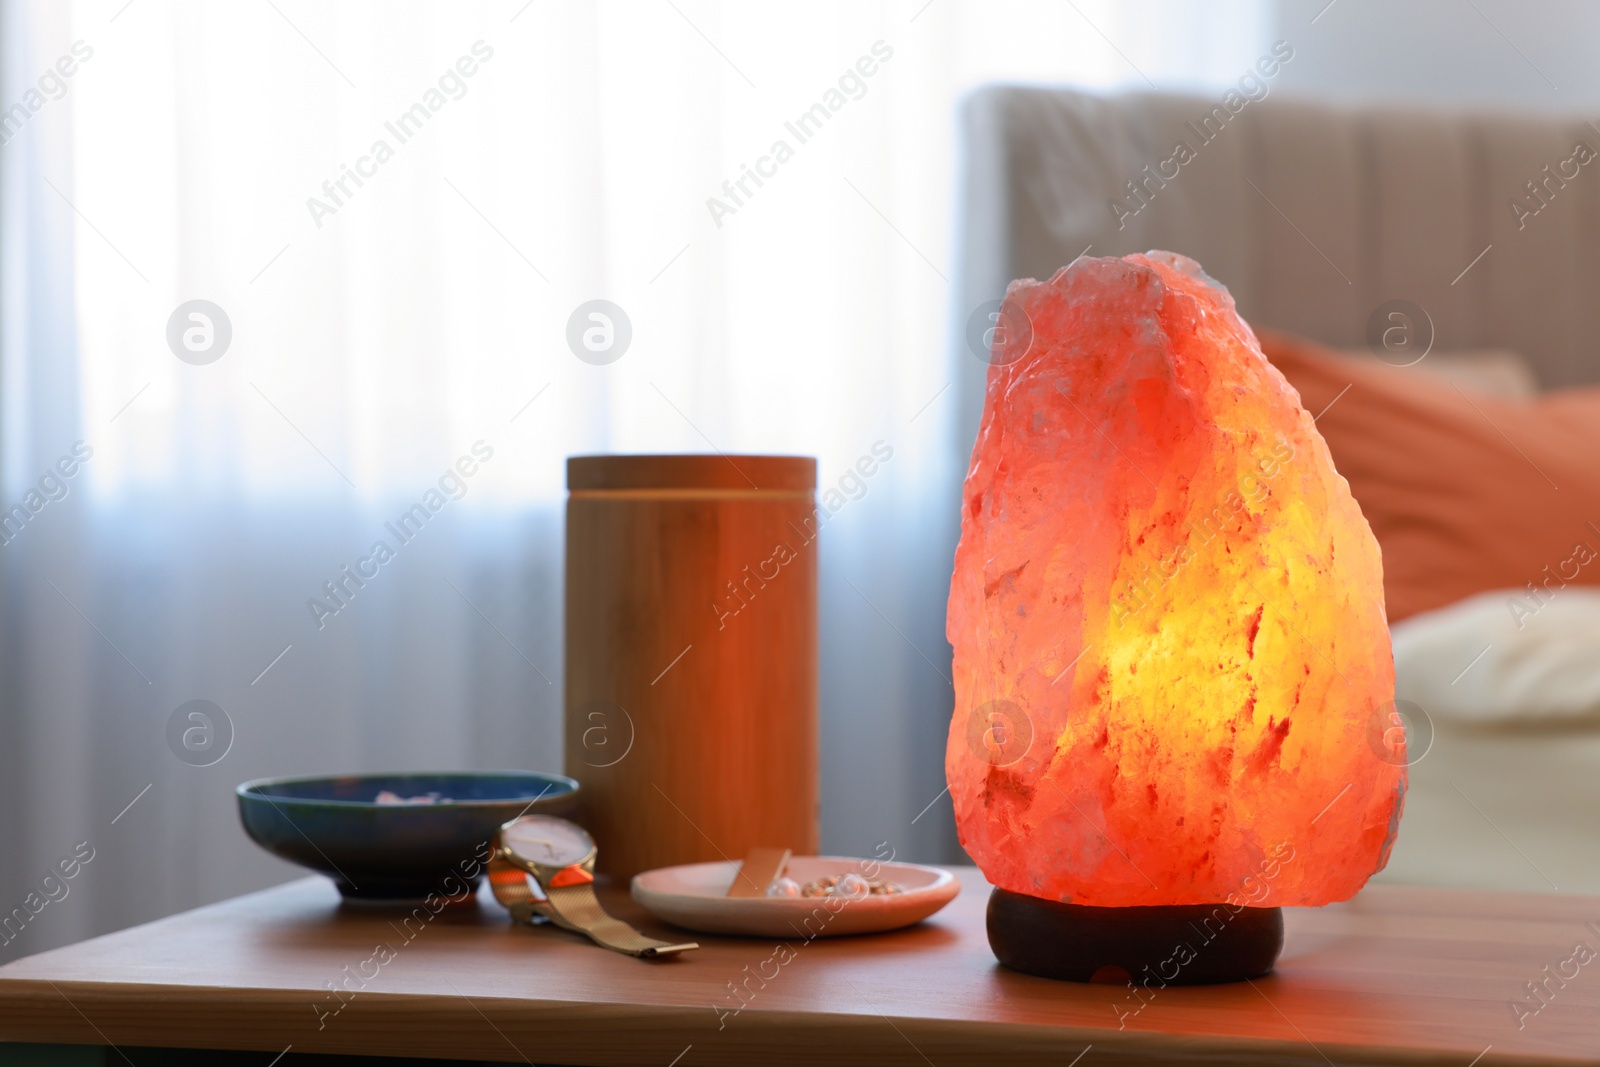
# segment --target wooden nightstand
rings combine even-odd
[[[988,887],[975,869],[959,869],[964,891],[946,910],[918,927],[882,936],[778,943],[699,936],[702,950],[658,963],[620,956],[553,927],[514,928],[485,891],[475,905],[406,923],[406,913],[342,907],[331,884],[310,878],[11,963],[0,969],[0,1040],[118,1046],[143,1064],[134,1046],[256,1050],[263,1065],[279,1052],[360,1054],[535,1063],[672,1065],[745,1064],[804,1067],[850,1063],[950,1067],[961,1064],[1435,1064],[1455,1067],[1600,1062],[1600,956],[1579,964],[1578,944],[1600,953],[1600,899],[1371,887],[1349,903],[1318,909],[1286,909],[1287,944],[1276,973],[1250,984],[1162,989],[1138,997],[1125,987],[1057,983],[1002,970],[991,956],[982,926]],[[652,928],[623,892],[611,890],[606,904],[622,916]],[[1544,1007],[1533,997],[1528,984],[1543,982]]]

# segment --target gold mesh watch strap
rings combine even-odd
[[[546,901],[540,901],[533,895],[527,873],[521,868],[498,856],[489,863],[488,875],[495,898],[509,910],[516,922],[527,922],[535,915],[542,915],[564,928],[587,936],[603,947],[639,957],[662,956],[697,948],[697,943],[670,943],[649,938],[603,911],[590,883],[554,888],[548,891]]]
[[[621,953],[642,957],[662,956],[697,948],[697,943],[671,943],[650,938],[604,911],[594,893],[591,883],[550,888],[547,892],[551,920],[563,927],[586,935],[602,946]]]

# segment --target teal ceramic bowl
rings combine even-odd
[[[526,771],[497,771],[270,778],[242,783],[236,791],[241,822],[249,837],[272,854],[331,877],[345,898],[359,900],[419,900],[431,894],[455,898],[478,885],[490,840],[500,825],[524,813],[569,815],[575,805],[578,783],[564,776]]]

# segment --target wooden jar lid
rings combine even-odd
[[[600,455],[568,457],[567,466],[567,486],[570,491],[644,490],[677,490],[810,491],[816,488],[817,462],[813,457],[764,455],[672,454],[643,454],[635,455]]]

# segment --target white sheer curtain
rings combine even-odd
[[[0,913],[24,902],[51,865],[88,840],[96,858],[0,955],[1,959],[271,883],[295,873],[249,846],[234,816],[232,785],[262,774],[421,767],[559,767],[562,460],[582,451],[786,451],[818,455],[822,481],[846,501],[822,539],[824,847],[854,853],[887,838],[909,857],[954,857],[941,760],[951,701],[942,612],[967,445],[954,432],[952,322],[955,103],[965,88],[996,77],[1114,85],[1226,83],[1256,57],[1267,29],[1257,3],[1199,13],[1175,4],[903,2],[785,6],[689,0],[560,5],[541,0],[473,4],[37,0],[4,6],[0,115],[0,507],[21,506],[1,548]],[[197,698],[222,708],[234,737],[212,766],[186,765],[166,740],[173,710]],[[574,309],[601,298],[625,310],[632,342],[614,363],[580,360],[566,340]],[[191,301],[232,339],[214,362],[169,342],[169,319]],[[384,526],[436,489],[443,506],[403,545]],[[894,454],[870,479],[848,473],[880,441]],[[476,447],[474,474],[446,477]],[[381,539],[395,558],[364,564]],[[182,311],[175,332],[206,325]]]

